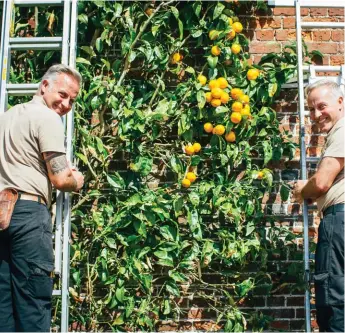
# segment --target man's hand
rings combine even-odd
[[[307,180],[300,180],[296,181],[289,184],[292,186],[292,197],[296,202],[301,203],[302,203],[304,199],[302,195],[302,191],[307,182]]]
[[[75,179],[77,183],[76,186],[75,191],[78,191],[83,187],[84,183],[84,177],[79,171],[78,172],[74,166],[71,170],[72,172],[72,174]]]

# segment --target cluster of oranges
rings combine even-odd
[[[210,80],[208,84],[210,91],[205,93],[206,101],[209,103],[214,107],[217,107],[221,105],[221,104],[225,104],[229,102],[230,98],[229,94],[224,89],[228,88],[228,83],[226,79],[223,77],[221,77],[217,79]],[[198,80],[201,85],[206,85],[207,81],[207,78],[203,75],[199,75]]]
[[[204,124],[204,131],[207,133],[211,133],[220,136],[222,136],[225,132],[226,131],[225,126],[224,126],[220,124],[215,126],[214,127],[212,123],[209,122]],[[225,134],[225,139],[226,141],[231,143],[236,141],[236,136],[234,131],[230,131],[229,133]]]
[[[194,155],[196,153],[200,152],[201,148],[201,147],[200,143],[197,142],[192,145],[190,144],[185,147],[185,153],[190,156]]]
[[[181,183],[183,187],[188,188],[190,187],[193,182],[197,179],[197,177],[195,173],[191,171],[190,171],[186,173],[185,177],[182,181],[182,183]]]

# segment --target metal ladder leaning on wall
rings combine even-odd
[[[302,29],[305,28],[309,29],[322,28],[345,28],[345,22],[303,22],[301,18],[301,7],[311,7],[344,8],[344,0],[339,1],[337,0],[316,2],[318,1],[295,0],[296,18],[296,30],[298,66],[298,95],[300,135],[300,155],[301,179],[307,179],[307,162],[317,162],[318,158],[307,158],[306,155],[305,132],[305,117],[309,115],[309,112],[306,112],[304,106],[305,101],[304,88],[304,73],[309,73],[309,83],[324,78],[316,75],[316,71],[327,72],[338,72],[341,74],[337,77],[332,78],[344,87],[345,73],[345,66],[303,66]],[[308,230],[309,230],[308,215],[308,205],[306,201],[303,202],[303,228],[304,250],[304,266],[305,280],[308,286],[310,282],[310,274],[309,259],[310,261]],[[305,292],[305,326],[306,332],[311,332],[310,297],[309,287]]]
[[[15,96],[34,95],[38,88],[38,84],[21,84],[9,83],[9,75],[11,64],[11,51],[22,50],[61,50],[61,63],[68,65],[74,68],[76,56],[77,20],[77,0],[5,0],[3,4],[3,15],[1,41],[0,66],[1,79],[0,82],[0,113],[7,111],[8,96],[12,95]],[[62,288],[53,291],[53,296],[61,296],[61,332],[68,332],[69,310],[69,272],[70,250],[69,245],[71,224],[70,219],[70,194],[57,191],[56,216],[54,239],[55,237],[55,254],[54,273],[60,277],[59,284]],[[62,37],[11,37],[11,26],[14,13],[14,6],[23,6],[27,7],[42,6],[63,6],[63,33]],[[66,153],[67,159],[71,161],[73,156],[72,138],[73,136],[73,117],[74,109],[63,118],[66,134]]]

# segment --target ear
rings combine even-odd
[[[49,81],[47,80],[43,80],[41,86],[41,93],[44,94],[48,89],[49,85]]]

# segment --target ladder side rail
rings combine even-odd
[[[69,287],[70,265],[70,250],[71,228],[71,194],[65,191],[64,196],[64,206],[63,241],[63,255],[62,278],[62,300],[61,323],[61,332],[68,332],[69,318]],[[77,33],[77,0],[68,0],[69,10],[68,16],[69,20],[69,33],[67,42],[69,46],[68,54],[66,56],[69,66],[75,69],[75,53]],[[72,143],[74,128],[74,105],[71,111],[66,116],[66,154],[67,158],[71,163],[73,160],[73,143]]]
[[[0,113],[5,112],[7,108],[7,98],[6,85],[8,81],[10,66],[11,57],[10,50],[9,40],[10,34],[10,29],[12,17],[12,13],[13,1],[9,0],[4,2],[3,9],[2,35],[1,46],[1,61],[0,66],[1,70],[0,87]]]
[[[303,180],[307,179],[306,162],[305,130],[304,99],[304,90],[303,67],[303,54],[302,39],[301,16],[300,0],[297,0],[295,4],[296,10],[296,27],[298,71],[299,109],[300,140],[300,156],[301,178]],[[308,233],[309,229],[308,214],[308,207],[307,202],[305,199],[302,206],[303,214],[303,238],[304,260],[305,282],[307,283],[307,287],[305,291],[305,326],[306,332],[311,332],[310,296],[309,283],[310,278],[309,255],[309,238]]]

